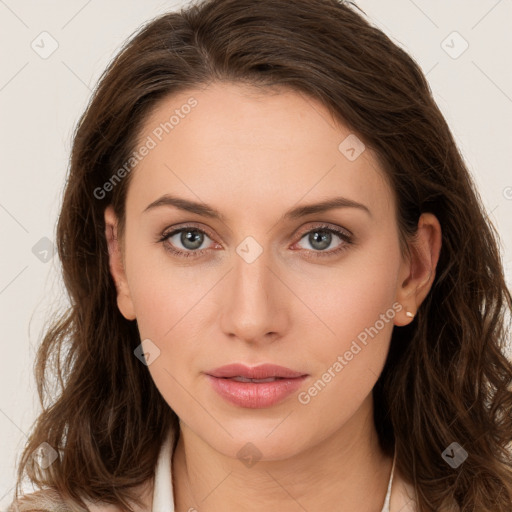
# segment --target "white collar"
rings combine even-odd
[[[155,471],[155,481],[154,486],[152,512],[175,512],[172,482],[171,469],[172,448],[173,440],[173,432],[170,428],[170,433],[165,440],[162,446],[159,454]]]
[[[171,466],[173,439],[172,429],[164,442],[161,448],[157,462],[155,473],[155,482],[154,486],[152,512],[174,512],[174,500],[172,483]],[[395,450],[391,472],[384,504],[381,512],[390,512],[390,503],[392,484],[394,474],[396,458],[396,450]]]

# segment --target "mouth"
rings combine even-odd
[[[223,398],[233,405],[246,408],[267,408],[277,404],[282,401],[295,391],[299,389],[304,381],[308,377],[306,373],[295,371],[285,367],[271,364],[265,364],[254,367],[250,367],[240,364],[230,364],[206,373],[207,377],[215,391]]]

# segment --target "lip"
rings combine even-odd
[[[272,364],[264,364],[254,367],[249,367],[242,364],[230,364],[205,373],[213,388],[219,395],[229,402],[240,407],[251,408],[265,408],[270,407],[280,402],[301,387],[308,374],[295,371],[285,367]],[[250,379],[264,379],[275,378],[278,380],[266,382],[243,382],[232,379],[239,377]]]
[[[209,375],[220,378],[229,378],[239,376],[254,379],[262,379],[274,377],[287,378],[297,378],[306,375],[305,373],[298,372],[285,367],[272,364],[263,364],[253,367],[235,363],[220,367],[212,371],[206,372]]]

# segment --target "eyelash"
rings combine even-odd
[[[330,257],[341,253],[354,243],[351,235],[346,231],[324,224],[320,224],[302,234],[298,241],[303,239],[307,235],[313,232],[325,232],[337,235],[343,242],[338,248],[328,251],[323,251],[305,250],[312,254],[313,257]],[[204,234],[213,240],[213,237],[207,232],[193,225],[186,225],[168,232],[164,232],[156,241],[164,245],[165,250],[179,257],[190,258],[188,257],[196,258],[201,256],[209,250],[207,249],[183,251],[175,249],[166,243],[168,239],[177,234],[183,232],[190,231]]]

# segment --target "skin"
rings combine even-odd
[[[408,324],[429,291],[433,281],[441,244],[441,227],[433,214],[422,214],[418,224],[418,236],[409,258],[400,254],[394,197],[374,154],[368,148],[354,161],[349,161],[337,147],[352,132],[334,119],[320,102],[288,89],[271,93],[234,84],[218,83],[163,99],[146,122],[140,136],[141,142],[193,95],[199,104],[135,167],[126,200],[126,227],[123,239],[117,239],[117,218],[110,206],[105,213],[111,272],[117,285],[119,309],[128,320],[136,319],[142,340],[150,339],[161,352],[148,369],[164,399],[180,418],[180,438],[172,461],[176,510],[185,512],[193,507],[201,512],[225,510],[262,511],[304,511],[336,510],[381,511],[393,461],[381,451],[373,421],[372,389],[384,366],[393,327]],[[307,405],[300,403],[296,392],[277,405],[263,409],[245,409],[229,404],[212,389],[204,372],[236,361],[252,366],[269,361],[310,375],[299,391],[307,391],[350,347],[357,335],[375,323],[395,303],[402,308]],[[157,241],[164,231],[190,224],[206,232],[200,248],[207,250],[202,256],[186,258],[172,255],[164,245],[191,252],[194,244],[183,245],[178,233],[165,243]],[[286,221],[280,217],[291,208],[320,201],[339,195],[367,206],[369,212],[349,206]],[[209,204],[225,215],[222,221],[163,205],[145,212],[147,206],[166,193]],[[321,223],[351,231],[353,243],[349,244],[334,234],[323,250],[307,235]],[[250,235],[264,250],[256,260],[248,264],[235,250]],[[248,469],[236,453],[250,441],[263,457]],[[391,509],[399,503],[398,476]],[[314,258],[323,251],[333,255]],[[333,254],[343,244],[344,251]]]

